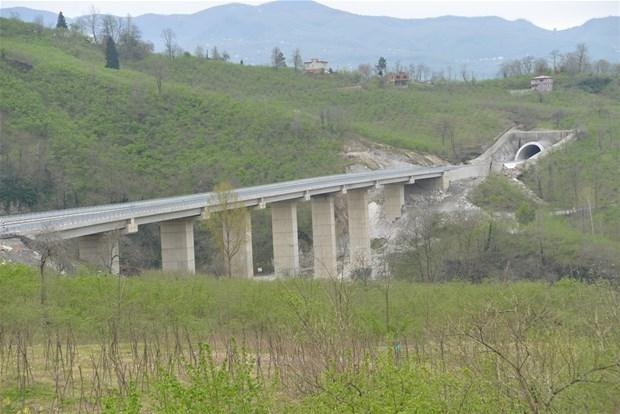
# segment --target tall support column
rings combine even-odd
[[[160,223],[161,252],[162,262],[162,269],[165,271],[170,271],[191,273],[195,273],[194,237],[193,228],[193,219],[179,219],[177,220],[165,221]]]
[[[366,189],[348,190],[347,195],[348,225],[349,239],[349,247],[351,264],[355,267],[364,267],[369,266],[371,257],[370,252],[369,222],[368,203],[368,193]]]
[[[312,213],[313,251],[314,255],[314,277],[335,277],[337,273],[336,246],[335,220],[334,201],[333,196],[319,196],[311,199]]]
[[[78,254],[80,259],[91,264],[104,269],[114,274],[119,274],[120,270],[119,261],[119,244],[118,237],[108,233],[97,234],[80,237],[78,241]]]
[[[238,231],[232,231],[228,232],[225,223],[223,228],[224,236],[224,240],[231,238],[230,246],[236,251],[231,260],[231,273],[233,277],[252,278],[254,275],[253,262],[252,239],[251,214],[247,209],[243,209],[243,213],[240,218],[241,222]]]
[[[293,201],[285,201],[271,204],[272,224],[272,230],[274,257],[274,269],[276,275],[298,275],[299,269],[298,232],[296,203]]]
[[[405,203],[405,193],[404,184],[400,183],[390,184],[384,185],[384,200],[383,209],[384,215],[387,221],[392,222],[401,217],[402,209]]]

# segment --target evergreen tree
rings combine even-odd
[[[58,15],[56,28],[63,29],[68,29],[68,27],[64,16],[62,12],[62,10]]]
[[[119,59],[116,47],[114,41],[109,35],[106,39],[106,44],[105,55],[106,61],[105,68],[120,69]]]
[[[385,73],[385,71],[387,67],[387,63],[385,58],[381,56],[378,61],[376,68],[378,74],[381,78]]]
[[[277,47],[275,47],[272,52],[272,66],[275,70],[282,67],[286,67],[286,60],[282,51]]]

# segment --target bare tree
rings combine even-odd
[[[166,53],[170,60],[172,60],[175,58],[177,51],[177,46],[175,40],[176,36],[173,30],[169,28],[167,28],[162,31],[161,37],[162,36],[164,42],[164,46]]]
[[[594,64],[594,68],[597,73],[609,73],[611,68],[611,66],[610,62],[604,59],[600,59]]]
[[[583,43],[581,43],[577,45],[575,52],[576,58],[577,58],[578,70],[580,73],[585,71],[588,64],[589,64],[588,51],[587,46]]]
[[[94,42],[94,43],[98,43],[99,21],[99,12],[95,7],[91,5],[88,13],[84,17],[84,24],[89,32]]]
[[[547,61],[543,58],[538,58],[534,63],[534,71],[536,74],[540,74],[545,73],[549,71],[549,67]]]
[[[43,16],[39,15],[34,19],[35,34],[36,33],[39,38],[42,34],[45,27],[44,19]]]
[[[525,56],[521,61],[521,66],[526,74],[531,74],[534,68],[535,57],[531,56]]]
[[[47,301],[47,283],[45,269],[50,266],[53,262],[58,270],[63,270],[66,260],[66,247],[62,238],[52,231],[48,231],[32,239],[22,238],[23,243],[39,253],[39,263],[38,263],[40,278],[40,304],[45,305]]]
[[[463,81],[466,82],[468,81],[468,75],[467,66],[465,63],[461,68],[461,76]]]
[[[237,196],[232,187],[229,183],[224,182],[217,185],[214,190],[216,201],[216,207],[211,210],[205,224],[213,239],[224,261],[225,269],[226,273],[229,278],[233,276],[233,260],[240,250],[243,245],[245,238],[247,214],[249,214],[245,207],[237,201]]]
[[[372,68],[370,64],[360,64],[358,67],[358,71],[363,81],[368,81],[370,78],[372,74]]]
[[[561,56],[559,50],[555,49],[550,52],[551,59],[552,57],[553,72],[556,73],[558,72],[558,66],[559,60]]]
[[[205,52],[203,47],[199,45],[197,46],[196,47],[194,53],[195,56],[200,59],[204,59],[205,57]]]
[[[101,15],[100,32],[99,39],[104,39],[109,36],[115,43],[119,43],[120,36],[122,29],[123,24],[122,19],[118,19],[114,16],[110,15]]]

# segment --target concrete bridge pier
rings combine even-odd
[[[160,223],[161,251],[162,265],[162,270],[166,271],[195,273],[194,235],[193,230],[193,219],[181,219],[166,221]]]
[[[274,273],[279,276],[296,276],[299,272],[298,226],[297,221],[297,210],[295,201],[283,201],[270,204],[272,219],[272,226]]]
[[[403,207],[405,203],[405,185],[401,183],[394,184],[388,184],[384,185],[384,197],[383,212],[387,221],[392,222],[401,217]]]
[[[334,199],[332,195],[327,196],[319,196],[311,198],[312,217],[313,252],[314,256],[314,277],[319,278],[336,277],[337,273],[337,262],[336,241]]]
[[[231,260],[231,273],[233,277],[250,278],[254,277],[253,261],[252,238],[251,213],[247,209],[243,209],[243,213],[240,218],[242,222],[239,234],[230,234],[230,237],[240,237],[240,240],[232,240],[230,245],[237,250]],[[226,240],[228,232],[224,223],[224,239]]]
[[[354,268],[366,267],[370,266],[371,255],[369,229],[368,194],[367,189],[361,189],[357,190],[348,190],[347,195],[348,227],[350,260]]]
[[[117,237],[110,233],[100,233],[91,235],[83,236],[78,239],[78,253],[79,259],[104,269],[114,274],[119,274],[120,270],[119,261],[119,242]]]

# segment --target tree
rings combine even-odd
[[[600,59],[594,64],[594,68],[597,73],[609,73],[611,68],[611,66],[610,62],[604,59]]]
[[[545,73],[549,71],[549,67],[546,59],[542,58],[538,58],[534,63],[534,70],[536,74],[540,74]]]
[[[139,28],[134,24],[130,15],[127,15],[124,23],[119,19],[118,23],[119,29],[119,35],[118,48],[120,56],[127,59],[134,59],[138,60],[142,59],[152,52],[153,46],[151,43],[142,41]]]
[[[580,73],[585,71],[589,63],[588,52],[587,46],[583,43],[579,43],[581,44],[578,44],[574,53],[575,53],[577,60],[578,66],[578,70]]]
[[[275,69],[286,67],[286,61],[285,57],[283,53],[278,47],[274,47],[272,51],[272,67]]]
[[[98,43],[98,39],[99,19],[99,13],[97,9],[93,6],[91,6],[88,15],[85,16],[85,22],[88,28],[93,39],[94,43]]]
[[[39,38],[41,36],[45,27],[45,24],[43,16],[39,15],[37,16],[36,16],[33,22],[35,26],[35,32]]]
[[[56,28],[59,29],[68,29],[68,27],[64,16],[62,12],[60,10],[57,20]]]
[[[114,69],[120,69],[118,54],[114,41],[109,35],[106,39],[106,48],[105,53],[106,63],[104,67]]]
[[[204,59],[205,57],[205,52],[203,47],[199,45],[197,46],[196,47],[194,53],[195,56],[200,59]]]
[[[559,72],[558,71],[558,62],[561,55],[558,49],[555,49],[550,52],[550,56],[552,57],[553,71],[555,73]]]
[[[361,80],[365,82],[369,80],[371,76],[372,68],[370,64],[360,64],[358,67],[358,71],[360,75]]]
[[[521,66],[526,74],[531,74],[534,67],[535,58],[532,56],[525,56],[521,61]]]
[[[224,260],[226,274],[229,278],[233,276],[233,260],[242,247],[247,229],[246,223],[248,211],[237,200],[237,196],[228,182],[223,182],[215,186],[214,193],[217,206],[210,212],[209,217],[206,222],[206,226],[214,240],[219,252]]]
[[[175,40],[176,36],[174,32],[171,28],[167,28],[162,31],[162,37],[164,41],[164,46],[167,56],[172,60],[174,59],[178,49]]]
[[[210,59],[215,60],[221,60],[221,56],[217,47],[218,46],[214,46],[211,51],[211,54]]]
[[[303,60],[301,56],[300,51],[299,49],[295,49],[293,59],[293,64],[295,71],[300,72],[303,68]]]
[[[375,68],[376,68],[377,73],[381,78],[384,75],[387,67],[387,62],[385,58],[381,56],[379,59],[377,64]]]
[[[115,43],[119,42],[120,36],[122,29],[122,20],[110,15],[104,15],[101,17],[100,34],[100,38],[105,40],[108,36],[113,39]]]

